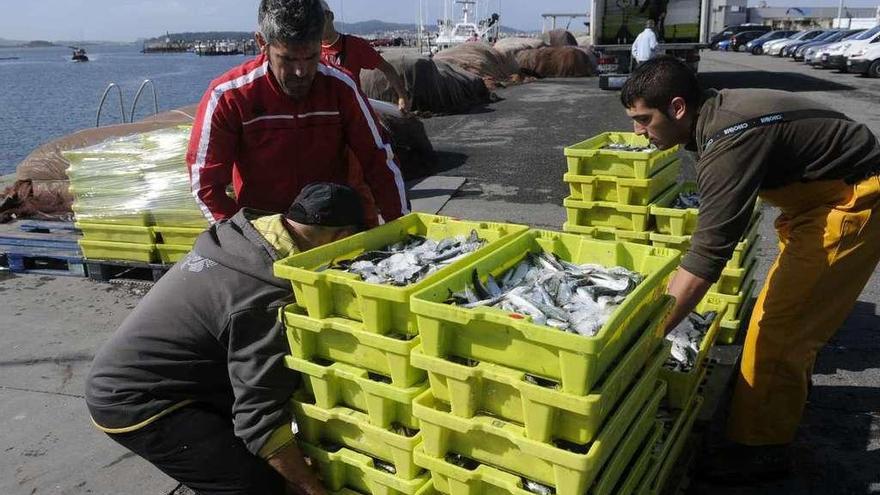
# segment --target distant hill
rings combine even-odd
[[[27,42],[21,45],[22,47],[31,48],[35,48],[52,47],[57,46],[56,44],[48,41],[42,40],[35,40],[33,41]]]
[[[173,42],[191,42],[199,40],[244,40],[253,38],[254,33],[245,31],[208,31],[204,32],[193,32],[171,33],[143,40],[146,43],[163,43],[168,37]]]
[[[10,40],[2,38],[0,38],[0,47],[17,47],[22,45],[27,42],[24,41],[16,40]]]

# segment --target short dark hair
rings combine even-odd
[[[261,0],[258,12],[258,21],[260,32],[266,42],[270,44],[277,41],[286,44],[316,42],[321,40],[325,21],[324,10],[319,0]]]
[[[622,105],[627,108],[633,108],[637,99],[643,99],[646,106],[665,112],[673,98],[680,97],[684,99],[687,105],[688,111],[697,110],[701,99],[701,91],[696,75],[692,69],[682,61],[672,56],[664,55],[649,60],[638,66],[622,87],[620,96]]]

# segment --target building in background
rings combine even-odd
[[[838,7],[769,7],[765,5],[754,7],[747,7],[747,0],[713,0],[710,15],[710,30],[712,34],[720,32],[724,27],[749,23],[770,26],[774,29],[830,28],[834,27],[849,28],[868,28],[880,23],[880,7],[854,8],[844,7],[842,16],[838,20]]]

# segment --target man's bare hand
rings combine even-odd
[[[308,464],[295,442],[292,442],[268,459],[269,464],[287,480],[286,491],[290,495],[326,495],[326,490],[322,485],[318,476]]]

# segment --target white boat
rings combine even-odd
[[[434,52],[464,43],[477,41],[494,42],[498,37],[500,26],[498,12],[482,20],[476,20],[479,0],[454,0],[453,11],[460,5],[461,14],[458,20],[448,18],[438,19],[438,32],[432,41],[432,48]],[[447,9],[444,9],[444,18],[447,14]]]

